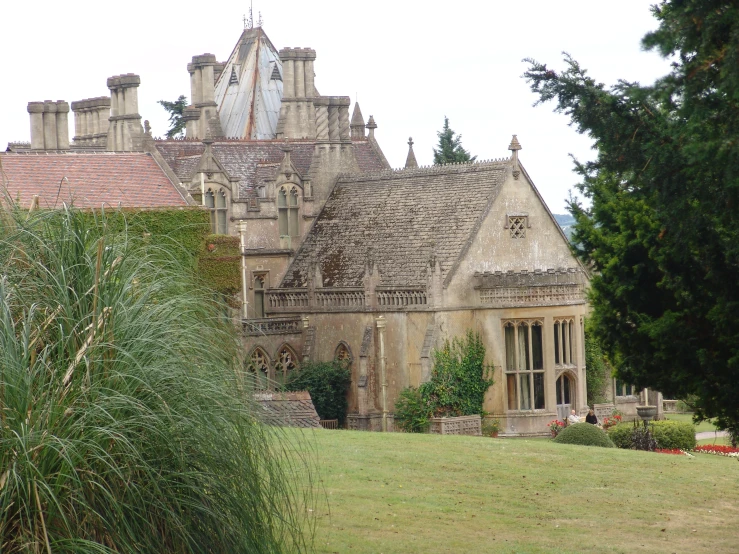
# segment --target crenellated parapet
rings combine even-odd
[[[584,304],[586,300],[587,274],[580,268],[563,268],[555,269],[551,268],[546,270],[538,269],[532,271],[522,270],[517,272],[511,271],[503,271],[475,273],[474,278],[477,284],[474,288],[478,291],[480,303],[486,306],[499,308],[535,306]]]

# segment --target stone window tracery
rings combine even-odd
[[[528,216],[508,216],[508,229],[510,230],[510,234],[511,238],[517,239],[526,237],[526,229],[528,226]]]
[[[277,352],[275,367],[275,380],[282,384],[286,383],[290,373],[295,369],[297,361],[297,357],[294,351],[289,346],[285,345]]]
[[[214,191],[211,187],[205,192],[205,206],[210,209],[211,219],[211,230],[213,234],[227,234],[227,208],[226,193],[222,188]]]
[[[278,224],[280,236],[286,236],[295,237],[299,236],[299,219],[298,196],[298,190],[296,186],[288,187],[284,186],[279,189],[277,201],[278,205]]]
[[[269,358],[263,349],[259,347],[255,348],[250,357],[247,364],[247,371],[255,376],[255,383],[258,389],[265,389],[268,387],[268,383],[270,364]]]
[[[575,366],[575,355],[576,350],[574,346],[576,336],[574,328],[574,318],[558,318],[554,320],[554,340],[555,366]]]
[[[541,320],[511,320],[504,323],[504,339],[506,354],[506,365],[505,369],[507,392],[507,410],[536,410],[545,408],[544,386],[543,326]]]

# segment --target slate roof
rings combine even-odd
[[[250,191],[265,178],[265,169],[257,169],[265,164],[280,164],[285,153],[280,149],[286,143],[282,140],[256,141],[216,140],[212,146],[212,152],[230,175],[239,179],[239,190],[241,198],[248,196]],[[197,169],[200,158],[205,150],[205,146],[201,141],[183,140],[157,140],[156,147],[183,184],[188,183]],[[375,172],[387,167],[367,140],[353,142],[359,169],[363,172]],[[311,141],[290,141],[292,162],[301,175],[306,175],[309,171],[313,158],[315,143]],[[275,165],[271,177],[275,177],[278,167]]]
[[[282,96],[281,62],[277,51],[261,27],[244,30],[215,85],[215,98],[223,132],[228,137],[252,139],[275,139]]]
[[[186,201],[151,155],[146,153],[54,153],[0,153],[0,162],[4,174],[0,183],[6,183],[7,192],[14,201],[19,197],[21,206],[29,207],[34,195],[39,195],[40,207],[45,208],[60,207],[63,202],[83,208],[107,206],[112,207],[153,207],[186,206]]]
[[[307,428],[320,428],[320,420],[308,391],[304,391],[298,392],[263,392],[255,394],[254,398],[261,410],[260,419],[269,425],[285,426]]]
[[[362,287],[366,263],[376,263],[382,278],[381,285],[404,286],[425,286],[427,266],[432,258],[440,264],[442,279],[446,279],[487,212],[504,180],[508,160],[502,161],[391,171],[370,176],[346,177],[340,178],[286,273],[280,286],[286,288],[306,286],[310,263],[318,263],[322,274],[324,287]]]

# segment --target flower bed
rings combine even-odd
[[[730,446],[720,445],[700,445],[695,447],[694,451],[697,452],[739,458],[739,448],[735,448]]]
[[[679,449],[655,449],[655,452],[660,453],[666,454],[683,455],[687,455],[687,453]]]

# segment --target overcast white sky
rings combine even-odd
[[[524,148],[519,157],[554,213],[563,213],[567,193],[577,181],[568,153],[584,160],[593,157],[589,139],[575,133],[564,116],[552,113],[552,105],[532,107],[536,99],[521,76],[527,67],[521,60],[529,56],[560,70],[563,66],[561,52],[567,51],[598,80],[610,85],[620,78],[649,84],[668,71],[668,62],[639,48],[641,36],[658,25],[650,13],[648,0],[614,0],[422,1],[254,0],[254,20],[261,11],[265,31],[276,47],[310,47],[316,49],[316,86],[321,94],[357,96],[366,120],[372,113],[378,125],[376,136],[392,166],[401,167],[405,163],[408,136],[412,136],[419,165],[431,164],[438,131],[446,114],[453,129],[463,135],[463,146],[480,159],[507,157],[511,135],[515,133]],[[150,121],[155,137],[168,129],[167,114],[155,101],[191,94],[186,66],[192,56],[208,52],[225,62],[240,35],[249,1],[171,2],[129,0],[121,2],[71,1],[63,3],[43,0],[30,3],[4,2],[0,15],[0,47],[5,61],[0,84],[0,150],[10,141],[31,140],[26,103],[46,99],[71,101],[108,94],[106,77],[129,72],[140,74],[139,103],[141,115]],[[74,125],[70,116],[70,139]]]

